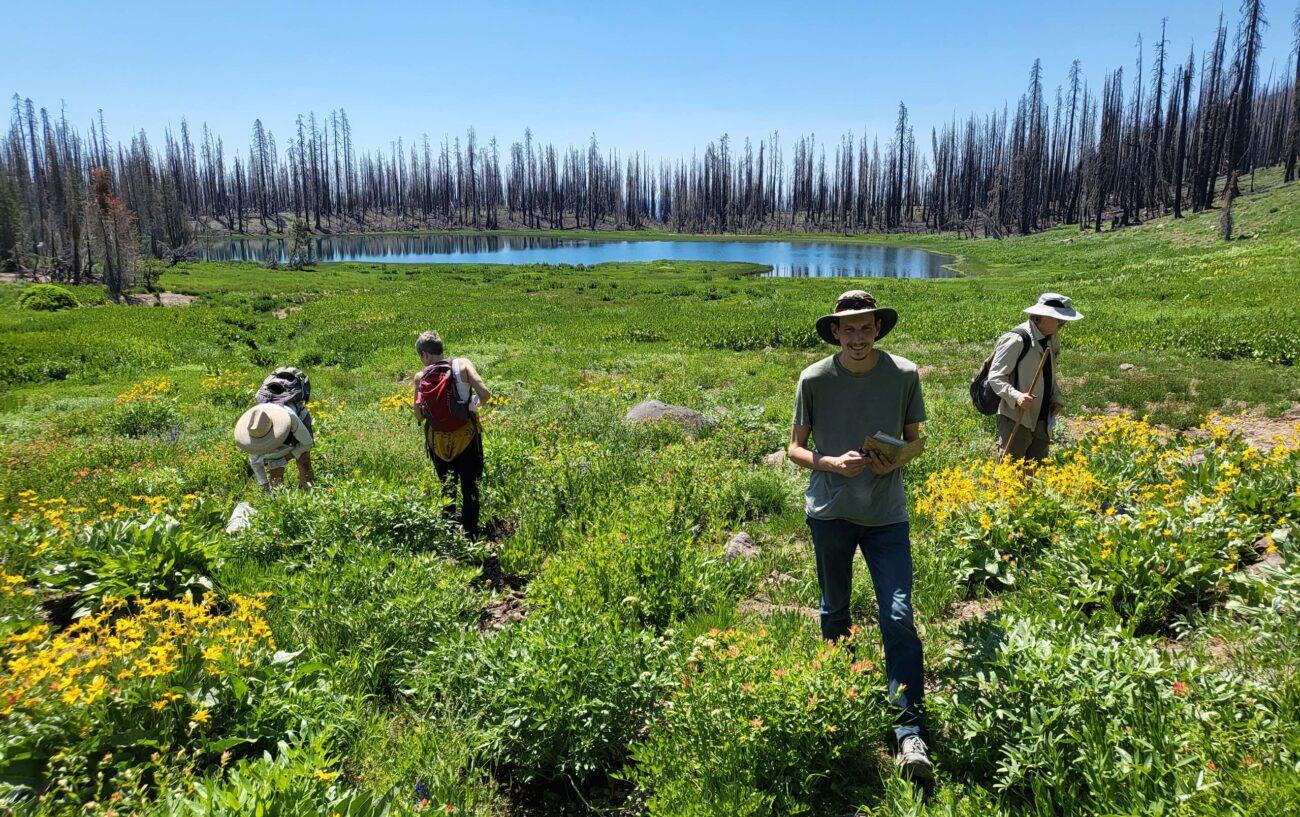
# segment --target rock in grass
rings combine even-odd
[[[628,422],[671,422],[690,434],[698,434],[716,427],[716,421],[697,411],[684,407],[667,404],[657,400],[646,400],[635,405],[626,414],[624,420]]]
[[[730,539],[724,549],[724,556],[730,559],[753,559],[759,554],[760,548],[754,539],[748,534],[744,532],[739,532]]]
[[[1146,371],[1146,368],[1129,363],[1124,363],[1119,366],[1120,371],[1129,372],[1139,372]]]

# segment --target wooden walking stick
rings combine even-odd
[[[1020,407],[1012,432],[1009,436],[1006,445],[999,458],[999,463],[1004,460],[1009,452],[1016,435],[1021,427],[1021,421],[1029,403]],[[1050,345],[1045,347],[1029,389],[1027,393],[1032,394],[1035,389],[1045,363],[1051,353]]]

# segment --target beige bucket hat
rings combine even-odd
[[[251,455],[266,454],[282,446],[290,433],[292,425],[292,416],[289,410],[281,406],[273,404],[262,404],[249,409],[237,421],[234,431],[235,441],[242,450]]]
[[[1039,298],[1036,304],[1023,310],[1026,314],[1043,316],[1056,318],[1067,322],[1081,320],[1083,316],[1074,309],[1070,298],[1058,293],[1044,293]]]
[[[877,307],[875,298],[868,292],[861,290],[851,290],[843,293],[837,298],[831,313],[823,316],[817,320],[816,330],[821,338],[830,345],[840,345],[831,332],[832,321],[865,314],[875,314],[879,317],[880,328],[876,337],[877,341],[886,336],[894,327],[899,316],[895,309]]]

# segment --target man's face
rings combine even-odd
[[[874,315],[869,314],[843,318],[831,325],[832,335],[839,341],[844,353],[852,360],[858,361],[865,360],[872,351],[878,330],[878,325]]]
[[[1040,316],[1038,320],[1038,329],[1046,336],[1054,336],[1067,322],[1057,318],[1045,316]]]

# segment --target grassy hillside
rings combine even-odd
[[[246,813],[254,800],[295,813],[361,814],[442,809],[474,814],[842,814],[860,807],[878,814],[1285,813],[1300,806],[1300,633],[1292,615],[1300,600],[1292,530],[1299,508],[1300,440],[1274,447],[1237,438],[1218,414],[1278,417],[1300,401],[1300,188],[1266,172],[1236,205],[1236,241],[1219,240],[1215,212],[1096,235],[1068,227],[998,242],[921,237],[887,238],[958,255],[962,279],[862,282],[902,317],[883,347],[922,366],[931,449],[907,471],[939,786],[925,794],[896,778],[888,759],[888,710],[867,575],[860,570],[854,613],[865,629],[849,650],[822,646],[816,635],[817,582],[801,506],[806,474],[763,462],[786,441],[798,371],[830,352],[811,328],[848,281],[762,279],[748,265],[663,262],[592,267],[340,264],[297,273],[240,264],[186,264],[165,273],[162,288],[199,297],[189,308],[113,306],[83,287],[80,308],[49,314],[17,309],[20,284],[0,284],[0,445],[0,580],[0,802],[47,793],[29,812]],[[1036,476],[990,465],[992,425],[966,404],[965,386],[996,338],[1045,290],[1068,293],[1087,319],[1066,329],[1060,375],[1070,417],[1111,416],[1081,425]],[[428,327],[476,362],[499,398],[485,409],[489,541],[471,544],[440,518],[437,484],[405,407],[417,333]],[[264,372],[297,364],[313,378],[318,489],[260,496],[229,433]],[[672,428],[625,426],[622,414],[647,397],[693,407],[719,422],[698,440]],[[259,507],[252,529],[233,539],[218,530],[239,499]],[[742,528],[763,546],[754,561],[724,559],[722,545]]]

